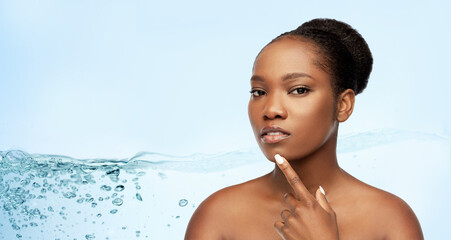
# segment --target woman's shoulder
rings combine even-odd
[[[213,193],[202,202],[196,210],[212,213],[216,216],[220,215],[223,217],[227,217],[227,215],[234,215],[235,212],[241,212],[241,208],[246,207],[246,203],[250,200],[249,196],[253,191],[254,180],[226,187]]]
[[[409,205],[401,198],[391,193],[378,188],[374,187],[362,182],[356,185],[355,189],[351,193],[353,197],[356,200],[353,204],[355,209],[360,209],[359,213],[362,219],[366,219],[367,223],[372,225],[375,231],[379,232],[383,236],[382,239],[423,239],[421,228],[418,220],[415,214]]]
[[[379,194],[375,194],[376,196],[373,201],[373,211],[379,215],[379,219],[382,224],[383,222],[384,228],[382,228],[386,235],[386,239],[423,239],[423,235],[421,229],[420,224],[413,210],[404,200],[397,196],[391,193],[378,189]]]
[[[185,239],[224,239],[223,233],[231,231],[236,224],[237,216],[247,211],[251,203],[249,195],[253,193],[254,185],[258,180],[257,179],[224,188],[215,192],[205,199],[198,207],[193,214],[187,228]]]

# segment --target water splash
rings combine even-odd
[[[434,133],[427,133],[416,131],[411,131],[395,129],[379,129],[381,130],[376,130],[352,134],[346,135],[341,137],[338,141],[337,152],[340,153],[354,152],[374,147],[386,145],[408,140],[431,141],[436,141],[451,144],[451,139],[447,136],[442,135]]]
[[[55,218],[58,214],[65,221],[71,213],[63,206],[60,211],[54,210],[52,206],[46,207],[48,199],[57,196],[81,205],[79,209],[84,209],[83,204],[88,204],[91,208],[95,208],[100,204],[110,204],[102,200],[114,199],[111,202],[111,208],[120,206],[124,203],[123,196],[117,196],[117,192],[122,192],[125,188],[126,179],[119,178],[124,173],[135,176],[137,184],[140,176],[144,176],[145,172],[139,172],[134,161],[92,159],[94,160],[80,160],[64,156],[32,154],[17,150],[0,152],[1,159],[0,164],[0,205],[3,214],[8,217],[10,226],[13,230],[20,231],[29,227],[34,228],[47,223],[47,218]],[[97,188],[102,195],[95,199],[91,194],[83,191],[85,189],[94,192]],[[86,239],[94,239],[94,234],[86,234]],[[115,214],[120,210],[112,209],[110,213]],[[104,212],[99,212],[95,217],[101,217]],[[98,186],[98,182],[106,183],[109,179],[109,183]],[[22,239],[22,233],[15,237]],[[115,193],[110,193],[113,187]],[[117,184],[120,180],[122,184]]]

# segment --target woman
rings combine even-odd
[[[330,19],[314,19],[289,32],[280,35],[263,48],[256,58],[251,79],[251,96],[248,109],[250,121],[259,146],[268,159],[276,163],[273,171],[256,179],[220,190],[206,199],[193,214],[186,232],[185,240],[246,239],[267,240],[282,239],[289,240],[310,239],[423,239],[420,225],[413,211],[404,201],[394,195],[361,182],[339,167],[336,155],[337,136],[339,123],[347,120],[353,111],[355,95],[361,93],[367,85],[373,62],[371,53],[365,41],[358,32],[345,23]]]

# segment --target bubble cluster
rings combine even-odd
[[[92,216],[100,220],[106,214],[117,214],[124,203],[124,196],[131,194],[136,197],[136,201],[143,202],[141,194],[135,191],[140,190],[138,180],[145,172],[138,172],[129,164],[119,161],[88,161],[78,160],[60,156],[53,156],[30,155],[22,151],[0,152],[0,209],[7,217],[11,230],[18,231],[15,238],[22,239],[26,236],[20,230],[28,228],[35,228],[40,225],[48,223],[48,218],[54,218],[58,216],[65,221],[71,213],[65,207],[56,209],[48,205],[53,203],[44,201],[49,197],[53,198],[57,197],[76,204],[85,204],[95,210],[100,203],[110,209],[106,212],[100,211]],[[130,193],[126,191],[127,179],[119,179],[122,172],[134,175],[133,180],[135,187],[130,188]],[[89,192],[83,192],[83,189],[94,189],[100,189],[96,192],[96,196]],[[95,239],[95,235],[91,233],[85,233],[85,239]],[[125,195],[118,196],[119,192]],[[83,211],[77,211],[78,215]],[[109,180],[110,184],[104,183]],[[39,199],[43,201],[38,203]]]

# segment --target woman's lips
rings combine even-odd
[[[290,133],[283,129],[277,126],[266,126],[268,127],[264,127],[261,131],[261,140],[265,143],[276,143],[281,141],[289,137],[290,135]]]
[[[274,135],[263,135],[261,138],[264,143],[276,143],[281,141],[289,137],[291,135],[281,133],[280,134]]]

